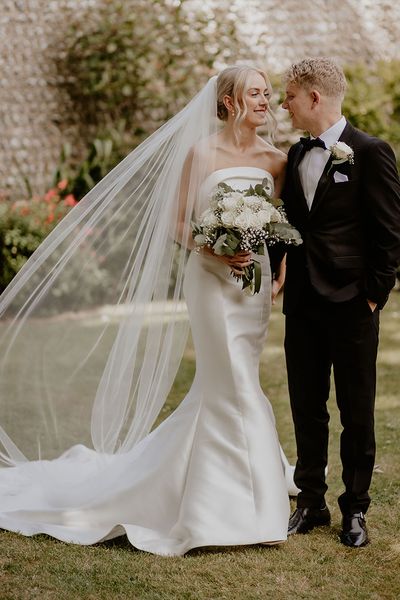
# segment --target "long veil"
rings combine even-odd
[[[0,298],[0,463],[11,465],[38,458],[53,458],[79,442],[102,453],[126,452],[149,432],[167,397],[181,361],[188,333],[188,323],[184,315],[182,288],[187,253],[185,249],[195,202],[210,161],[188,160],[192,148],[201,140],[207,140],[217,130],[216,99],[216,77],[212,77],[196,97],[180,112],[131,153],[86,196],[58,225],[20,271]],[[179,199],[183,176],[185,180],[185,212],[178,223]]]

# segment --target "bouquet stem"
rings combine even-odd
[[[244,268],[243,273],[241,277],[242,281],[242,289],[250,288],[253,294],[259,293],[261,286],[261,276],[262,274],[261,269],[261,265],[259,261],[254,260],[252,264]]]

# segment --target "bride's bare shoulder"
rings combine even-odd
[[[287,155],[283,152],[274,146],[269,142],[261,138],[259,138],[260,149],[266,162],[274,172],[278,174],[281,171],[285,170],[287,161]]]
[[[269,157],[273,158],[282,162],[287,162],[287,154],[282,151],[266,140],[262,138],[258,137],[258,139],[260,146],[263,150]]]

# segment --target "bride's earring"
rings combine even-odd
[[[233,109],[231,112],[232,116],[235,116],[235,112]]]

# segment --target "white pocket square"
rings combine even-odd
[[[337,171],[335,171],[334,174],[334,179],[335,183],[343,182],[347,182],[348,180],[348,179],[347,175],[344,174]]]

